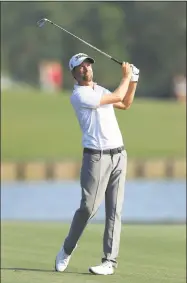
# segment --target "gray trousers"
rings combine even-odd
[[[64,242],[64,249],[66,253],[70,255],[75,247],[88,222],[95,214],[104,198],[105,196],[105,214],[106,212],[105,227],[103,241],[103,247],[104,257],[101,261],[108,260],[112,261],[114,266],[118,265],[116,260],[119,252],[121,226],[121,217],[124,195],[124,190],[127,161],[127,155],[125,149],[122,152],[114,155],[95,153],[97,154],[84,153],[83,158],[80,182],[81,180],[82,195],[80,207],[75,213],[69,232],[69,233]]]

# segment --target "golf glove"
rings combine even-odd
[[[133,65],[131,65],[132,69],[132,73],[131,80],[133,82],[138,82],[139,76],[139,69],[137,68]]]

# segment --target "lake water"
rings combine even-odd
[[[35,181],[27,182],[1,182],[1,220],[47,220],[68,221],[72,218],[75,211],[79,206],[81,194],[80,186],[78,181]],[[143,179],[139,180],[130,180],[126,182],[125,195],[122,216],[123,221],[142,222],[186,222],[186,180],[152,180],[148,181]],[[105,218],[104,201],[93,220],[101,221]]]

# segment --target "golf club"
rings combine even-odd
[[[121,62],[104,52],[97,48],[80,38],[70,32],[58,25],[51,21],[46,18],[44,18],[40,20],[37,23],[37,24],[40,28],[44,26],[47,22],[59,28],[75,38],[79,40],[92,48],[97,51],[104,55],[113,61],[121,65],[122,65],[122,62]]]

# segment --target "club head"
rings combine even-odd
[[[37,22],[37,24],[40,28],[43,27],[46,22],[49,21],[48,19],[44,18],[40,20]]]

